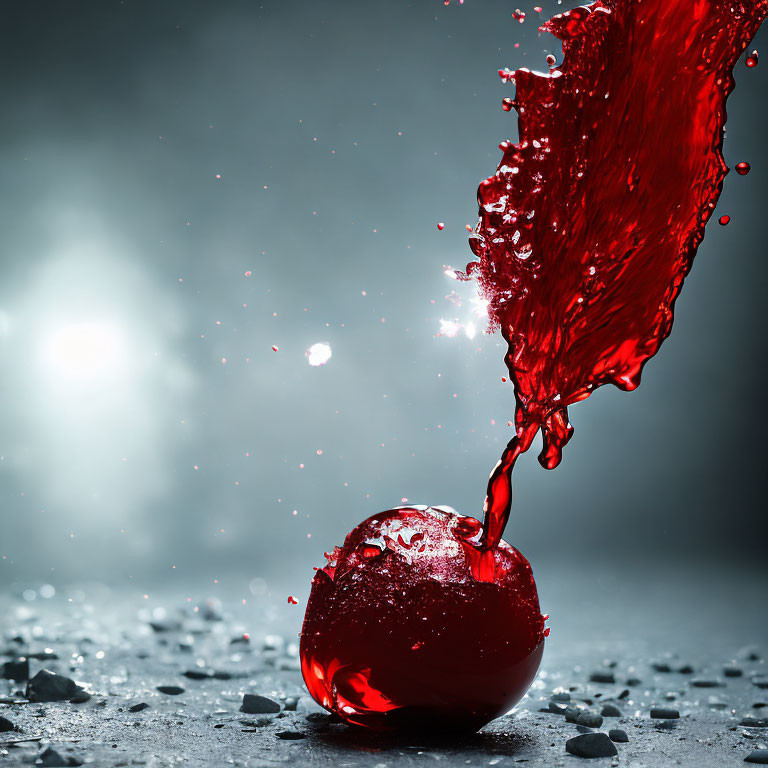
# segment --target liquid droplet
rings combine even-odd
[[[556,65],[557,61],[556,57],[552,54],[548,54],[546,58],[547,63],[550,68],[554,68]]]
[[[287,602],[292,605],[298,605],[298,600],[295,596],[291,595],[289,595],[287,599]]]
[[[758,56],[758,51],[755,49],[748,55],[745,61],[747,68],[753,68],[757,66],[759,57]]]
[[[720,217],[718,221],[721,226],[725,226],[729,224],[731,219],[732,218],[728,215],[724,215]]]
[[[746,162],[739,162],[735,167],[736,172],[740,175],[744,175],[748,174],[751,169],[750,163]]]
[[[445,228],[445,226],[444,222],[438,222],[437,224],[437,228],[440,232],[441,231]]]
[[[502,100],[502,109],[507,112],[511,111],[513,107],[513,101],[511,98],[507,97]]]

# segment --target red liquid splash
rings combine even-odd
[[[546,468],[555,468],[573,432],[566,409],[608,382],[628,391],[639,386],[642,368],[671,331],[674,304],[718,198],[727,169],[721,153],[726,99],[734,85],[732,70],[768,11],[768,0],[600,0],[555,17],[541,28],[563,40],[563,63],[546,75],[522,69],[515,72],[519,143],[502,143],[503,157],[496,173],[479,186],[480,221],[469,243],[478,261],[468,264],[466,277],[475,276],[488,303],[491,322],[509,343],[506,361],[516,392],[515,435],[489,480],[482,547],[490,552],[497,545],[506,525],[511,505],[510,471],[541,429],[544,446],[538,461]],[[491,561],[486,557],[477,577],[491,580]]]
[[[410,507],[383,512],[366,520],[349,534],[342,548],[337,548],[314,578],[301,636],[300,655],[304,680],[313,699],[349,723],[384,730],[434,728],[473,731],[512,708],[528,689],[539,666],[546,633],[530,565],[518,551],[502,541],[492,554],[495,574],[491,583],[479,582],[473,577],[481,526],[476,518],[459,516],[446,508]]]

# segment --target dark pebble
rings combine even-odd
[[[167,620],[150,622],[151,628],[157,633],[162,633],[180,631],[182,627],[181,621],[171,619]]]
[[[26,698],[32,702],[49,702],[76,699],[80,700],[83,696],[88,697],[87,693],[71,679],[53,673],[47,670],[41,670],[28,682],[26,690]]]
[[[143,711],[150,706],[146,703],[143,702],[132,706],[127,710],[131,713],[137,713]]]
[[[659,673],[668,673],[672,672],[671,667],[668,663],[662,662],[652,663],[652,668]]]
[[[287,697],[284,702],[284,707],[285,711],[296,711],[298,706],[298,697]]]
[[[678,673],[687,675],[689,674],[693,674],[694,668],[689,664],[685,664],[678,668]]]
[[[235,637],[230,641],[230,645],[238,645],[240,644],[245,645],[249,645],[250,641],[248,637],[241,635]]]
[[[586,712],[582,712],[577,719],[577,724],[591,728],[599,728],[603,722],[603,717],[597,714]]]
[[[0,715],[0,733],[10,732],[14,730],[14,726],[12,722],[5,718]]]
[[[607,703],[602,707],[601,714],[604,717],[622,717],[622,713],[614,704]]]
[[[173,696],[181,695],[185,692],[184,688],[177,686],[157,686],[157,690],[162,693],[166,695]]]
[[[40,753],[35,761],[35,765],[40,766],[44,766],[48,768],[58,768],[67,767],[73,764],[67,759],[66,759],[51,747],[47,747]]]
[[[58,660],[59,658],[57,654],[52,651],[43,651],[41,652],[29,653],[25,654],[26,658],[30,659],[43,661],[54,660]]]
[[[249,714],[275,714],[280,712],[280,705],[276,702],[266,697],[252,694],[244,694],[242,705],[239,711]]]
[[[624,730],[620,729],[611,729],[608,734],[611,741],[618,743],[628,743],[629,739],[627,734]]]
[[[566,711],[567,707],[565,705],[550,701],[548,707],[547,711],[555,714],[564,715]]]
[[[759,764],[768,764],[768,749],[758,749],[750,753],[744,760],[744,762]]]
[[[198,669],[191,669],[184,672],[183,675],[185,677],[192,680],[203,680],[211,678],[212,676],[211,672]]]
[[[0,665],[0,678],[6,679],[16,682],[26,682],[29,678],[29,661],[26,657],[15,661],[6,662]]]
[[[627,679],[627,680],[626,684],[631,687],[635,687],[640,685],[643,683],[642,682],[639,678],[634,677]]]
[[[768,689],[768,677],[756,677],[752,679],[754,685],[761,689]]]
[[[297,740],[306,738],[306,734],[296,731],[288,730],[286,731],[281,731],[276,733],[277,738],[284,740]]]
[[[650,710],[650,717],[653,719],[677,719],[680,717],[678,709],[655,707]]]
[[[550,701],[557,702],[568,702],[572,699],[568,692],[560,692],[558,693],[553,693],[550,697]]]
[[[600,683],[611,684],[615,683],[615,676],[613,672],[607,671],[595,671],[590,676],[590,681],[594,683]]]
[[[743,673],[742,669],[733,665],[723,667],[723,672],[726,677],[736,678],[737,677],[742,677]]]
[[[620,700],[626,699],[630,695],[630,691],[629,690],[625,688],[618,694],[617,698]]]
[[[714,679],[703,679],[699,678],[690,681],[691,686],[698,688],[710,688],[721,687],[722,683],[718,680]]]
[[[768,728],[768,719],[761,719],[750,717],[745,717],[739,724],[740,726],[758,728]]]
[[[578,719],[581,714],[581,710],[577,707],[570,706],[565,709],[564,715],[567,722],[576,723],[578,722]]]
[[[594,758],[614,756],[618,754],[617,750],[610,738],[604,733],[589,733],[580,735],[570,739],[566,743],[566,751],[571,754],[585,758]]]
[[[752,707],[758,709],[763,708],[768,706],[768,702],[758,701],[753,703]]]

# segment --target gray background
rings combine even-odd
[[[0,584],[97,580],[138,589],[220,580],[242,590],[278,582],[305,597],[313,565],[362,518],[401,502],[444,503],[479,516],[487,477],[509,435],[514,402],[497,336],[437,338],[441,318],[467,322],[473,291],[446,278],[443,265],[462,267],[470,257],[463,225],[475,222],[475,188],[499,162],[498,142],[515,135],[515,117],[500,110],[500,99],[513,93],[495,74],[500,66],[542,68],[553,41],[537,36],[535,12],[521,25],[512,19],[513,4],[493,0],[389,2],[8,0],[0,5],[0,456]],[[766,312],[764,99],[767,62],[750,71],[739,62],[729,114],[726,160],[752,163],[749,177],[729,176],[717,214],[732,214],[729,228],[712,224],[677,306],[674,334],[646,369],[643,385],[630,395],[606,388],[570,411],[577,433],[554,473],[539,468],[532,450],[516,470],[515,509],[506,537],[530,558],[536,569],[596,567],[608,575],[616,562],[631,563],[639,575],[684,564],[763,576],[766,538],[763,391]],[[62,328],[84,323],[112,328],[124,345],[110,368],[94,377],[62,376],[51,360],[50,344]],[[332,344],[333,357],[326,367],[309,367],[304,351],[319,340]],[[559,7],[544,1],[545,18]],[[455,289],[462,306],[445,298]]]

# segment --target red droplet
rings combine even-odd
[[[271,349],[275,352],[279,351],[279,349],[278,345],[272,345]]]
[[[745,63],[748,68],[753,68],[757,66],[759,58],[757,50],[755,48],[746,58]]]
[[[443,230],[445,226],[444,222],[438,222],[437,224],[437,228],[440,232],[441,231]]]
[[[724,215],[720,217],[718,221],[721,226],[725,226],[729,224],[732,218],[728,215]]]
[[[518,8],[514,11],[512,15],[514,20],[515,18],[519,23],[523,23],[525,19],[525,12]]]
[[[298,600],[295,596],[291,595],[289,595],[287,599],[287,602],[292,605],[297,605],[299,601]]]
[[[511,98],[507,97],[502,100],[502,109],[507,112],[508,112],[513,108],[514,104],[513,100]]]
[[[557,63],[556,57],[552,54],[548,54],[546,58],[547,63],[550,68],[554,68],[556,65],[556,61]]]
[[[751,169],[750,163],[746,162],[739,162],[735,167],[736,172],[740,175],[745,175],[749,173]]]

